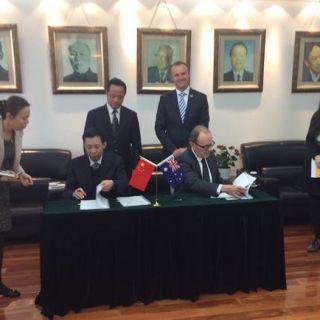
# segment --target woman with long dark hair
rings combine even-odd
[[[319,108],[313,115],[311,119],[309,128],[306,139],[306,143],[308,148],[309,158],[307,162],[307,175],[306,179],[307,183],[307,190],[310,196],[310,209],[312,221],[313,224],[315,237],[313,241],[307,248],[307,252],[314,252],[320,249],[320,178],[311,177],[311,161],[315,161],[316,168],[320,168],[320,103]]]
[[[30,104],[24,99],[18,96],[12,96],[6,101],[2,101],[0,105],[0,169],[3,171],[0,174],[0,295],[13,298],[19,296],[20,292],[16,290],[8,288],[3,282],[1,272],[3,262],[4,240],[5,232],[11,229],[11,221],[9,195],[9,185],[10,181],[20,180],[21,183],[26,186],[33,184],[32,178],[24,171],[20,164],[22,141],[23,129],[27,126],[30,113]]]

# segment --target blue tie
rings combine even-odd
[[[186,106],[184,98],[185,93],[184,92],[180,92],[179,95],[179,102],[178,100],[180,114],[182,122],[183,123],[185,118],[186,108]]]

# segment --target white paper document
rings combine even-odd
[[[132,196],[130,197],[117,197],[117,199],[123,207],[138,206],[150,205],[151,204],[149,200],[142,196]]]
[[[103,197],[100,193],[100,192],[102,189],[102,185],[98,185],[96,189],[96,199],[94,200],[81,200],[80,206],[80,210],[85,210],[104,209],[110,209],[109,200]]]
[[[0,176],[15,177],[15,174],[9,171],[1,170],[0,171]]]
[[[249,194],[249,190],[251,186],[256,179],[256,178],[252,176],[246,172],[242,172],[233,182],[233,185],[240,186],[246,189],[246,190],[245,194],[240,197],[236,197],[229,194],[223,192],[219,194],[218,198],[224,198],[227,200],[246,199],[252,199],[253,197]]]
[[[319,170],[316,165],[316,163],[314,159],[311,159],[311,178],[320,178],[319,171]]]

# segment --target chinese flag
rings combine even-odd
[[[157,166],[157,165],[146,159],[142,157],[140,157],[140,159],[136,167],[133,171],[133,173],[129,182],[129,185],[133,187],[142,191],[144,191],[151,177],[152,173]]]

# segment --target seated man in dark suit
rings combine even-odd
[[[209,196],[216,196],[223,192],[227,193],[233,196],[238,197],[245,193],[246,189],[230,184],[222,184],[222,180],[219,173],[215,156],[211,151],[212,151],[214,144],[210,130],[204,126],[198,124],[191,132],[189,138],[189,147],[178,159],[184,174],[185,180],[181,188],[176,191],[179,192],[191,192],[198,193]]]
[[[233,44],[229,52],[232,69],[224,74],[224,81],[237,82],[248,82],[253,81],[253,73],[249,72],[250,71],[245,70],[246,62],[248,51],[247,47],[244,42],[240,41],[242,42],[237,42]]]
[[[64,82],[97,82],[97,74],[92,71],[90,67],[91,59],[91,54],[90,47],[85,42],[81,41],[76,41],[68,46],[69,54],[69,58],[71,65],[73,69],[73,73],[69,75],[66,75],[63,79]]]
[[[86,199],[95,199],[97,185],[102,185],[102,194],[107,197],[112,197],[121,195],[125,195],[128,189],[128,182],[123,163],[121,157],[112,152],[105,152],[106,144],[105,139],[103,135],[94,129],[91,129],[83,133],[83,145],[86,154],[73,159],[69,168],[64,193],[64,198],[74,198],[79,200]]]
[[[148,67],[148,82],[151,83],[171,83],[170,67],[172,62],[173,54],[173,49],[168,45],[160,45],[157,52],[156,57],[156,61],[157,65]]]
[[[0,65],[0,81],[9,81],[9,75],[7,70],[5,69]],[[4,55],[3,48],[2,49],[2,44],[0,41],[0,60],[2,60]]]

